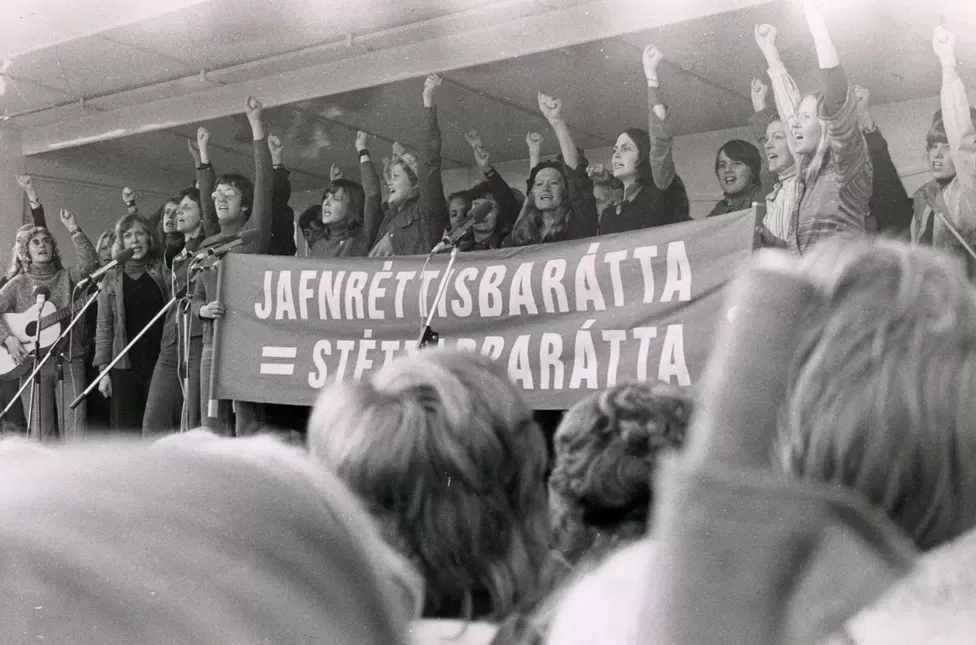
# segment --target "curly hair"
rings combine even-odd
[[[663,454],[682,447],[692,407],[690,395],[683,390],[663,384],[627,383],[591,395],[569,410],[556,431],[554,467],[549,482],[549,507],[555,547],[570,563],[598,556],[619,542],[639,538],[645,534],[653,496],[652,483],[658,463]]]
[[[476,353],[430,349],[396,360],[360,382],[339,382],[322,391],[307,427],[310,452],[332,469],[365,501],[384,528],[387,539],[415,563],[426,581],[426,615],[457,618],[502,617],[534,603],[542,593],[549,552],[544,480],[547,458],[544,437],[504,368],[489,358]]]
[[[830,241],[819,244],[798,266],[816,284],[823,302],[807,321],[802,341],[795,354],[787,395],[779,422],[779,454],[787,474],[851,488],[884,512],[925,551],[954,538],[976,525],[976,395],[976,297],[959,261],[935,250],[889,241],[846,243]]]
[[[29,243],[36,235],[43,234],[48,236],[51,240],[53,252],[53,265],[57,271],[62,268],[62,261],[57,241],[47,228],[43,227],[28,225],[24,225],[17,231],[15,245],[17,262],[23,267],[29,267],[31,262],[29,250]],[[15,270],[12,264],[10,271]]]
[[[150,259],[156,260],[160,259],[162,252],[162,246],[158,237],[156,229],[147,218],[135,213],[124,215],[117,223],[114,230],[113,257],[121,252],[124,248],[124,234],[133,227],[141,225],[147,233],[150,247],[148,255]]]

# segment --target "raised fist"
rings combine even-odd
[[[560,99],[539,93],[538,99],[540,110],[546,119],[551,123],[557,122],[562,120],[561,112],[562,104]]]
[[[645,75],[649,79],[656,79],[659,64],[664,60],[664,55],[655,45],[651,44],[645,47],[642,55],[642,59]]]

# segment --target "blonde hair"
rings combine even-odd
[[[802,342],[795,355],[787,398],[780,422],[780,448],[783,465],[792,475],[851,488],[888,514],[923,549],[930,549],[959,535],[976,524],[976,296],[958,261],[934,250],[883,240],[868,243],[823,242],[800,261],[800,268],[815,282],[824,299],[820,312],[807,325]]]
[[[114,256],[120,254],[124,248],[124,234],[130,229],[140,226],[145,230],[148,236],[150,249],[148,255],[149,259],[158,260],[161,252],[161,244],[158,237],[156,228],[152,226],[151,222],[146,218],[136,213],[130,213],[119,219],[114,229],[114,242],[112,254]]]
[[[100,254],[101,249],[103,245],[108,245],[110,251],[114,256],[114,249],[116,241],[116,236],[114,228],[102,232],[97,239],[95,247],[96,254]]]
[[[490,606],[473,612],[500,618],[536,600],[547,559],[548,541],[544,479],[547,456],[543,437],[526,405],[500,365],[480,354],[432,349],[393,362],[360,383],[338,382],[321,392],[307,429],[310,451],[338,474],[363,499],[386,528],[386,537],[417,564],[427,584],[427,612],[446,618],[469,613],[476,594],[490,597]]]
[[[820,136],[818,140],[816,149],[813,154],[800,155],[798,166],[798,177],[802,178],[807,186],[813,185],[817,179],[824,167],[830,160],[830,138],[827,121],[819,112],[823,102],[822,92],[805,96],[803,100],[807,98],[813,98],[816,103],[817,120],[820,127]]]

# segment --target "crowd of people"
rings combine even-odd
[[[554,643],[934,643],[976,631],[970,574],[946,572],[946,558],[971,558],[976,511],[976,431],[976,294],[970,281],[976,259],[976,127],[957,68],[953,33],[937,26],[932,44],[943,70],[942,103],[924,141],[933,176],[910,200],[870,114],[867,91],[852,84],[841,66],[820,9],[807,2],[804,10],[822,72],[823,90],[802,97],[779,58],[774,26],[757,25],[754,36],[768,63],[769,82],[752,83],[756,142],[730,140],[715,154],[715,175],[725,195],[710,214],[717,216],[757,206],[758,254],[728,290],[740,313],[721,324],[703,380],[695,389],[633,381],[593,394],[565,413],[550,439],[501,364],[474,352],[426,348],[375,370],[359,381],[332,382],[321,391],[297,446],[270,434],[289,410],[245,401],[210,403],[214,321],[226,314],[211,271],[190,272],[188,258],[214,242],[253,231],[233,253],[296,254],[282,142],[265,132],[261,102],[249,96],[245,108],[253,137],[255,175],[215,174],[205,127],[190,145],[197,181],[147,218],[126,189],[127,213],[93,245],[72,212],[59,212],[76,250],[76,266],[64,267],[32,179],[20,177],[34,220],[20,229],[0,299],[0,313],[21,314],[38,305],[38,293],[70,316],[89,291],[77,286],[100,265],[123,260],[105,275],[96,303],[31,385],[26,374],[2,382],[5,405],[22,389],[24,403],[5,420],[13,432],[48,441],[0,439],[0,551],[11,565],[0,574],[0,641],[67,643]],[[378,173],[364,132],[358,133],[359,183],[335,168],[320,203],[297,218],[312,257],[422,255],[461,227],[460,250],[471,251],[570,240],[689,221],[688,198],[673,153],[670,117],[657,72],[663,54],[653,45],[643,51],[649,126],[620,133],[609,165],[590,165],[573,141],[558,99],[539,94],[539,106],[561,146],[558,160],[541,160],[539,133],[529,134],[530,173],[524,194],[502,180],[476,131],[466,135],[485,179],[466,191],[444,195],[436,99],[439,77],[427,77],[422,98],[427,132],[419,157],[396,146]],[[15,363],[30,365],[33,345],[0,316],[0,341]],[[111,444],[81,440],[98,426],[154,440]],[[962,627],[931,619],[946,604],[969,612]],[[69,405],[101,373],[95,394]]]

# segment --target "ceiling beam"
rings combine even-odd
[[[249,95],[257,96],[269,107],[343,93],[430,74],[489,63],[594,41],[769,2],[771,0],[685,0],[679,3],[668,0],[594,0],[527,17],[483,26],[473,32],[455,33],[385,49],[378,49],[320,65],[85,116],[70,120],[24,129],[22,138],[24,155],[30,155],[215,119],[242,112],[245,98]]]

